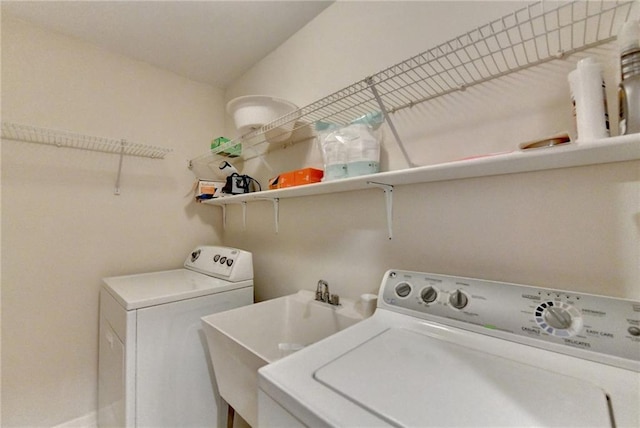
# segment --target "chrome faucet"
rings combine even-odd
[[[328,283],[322,279],[318,281],[315,296],[315,300],[333,305],[339,305],[339,296],[335,294],[330,294],[329,287]]]
[[[316,291],[315,300],[318,301],[324,302],[325,291],[325,289],[327,294],[328,292],[328,283],[322,279],[318,281]]]

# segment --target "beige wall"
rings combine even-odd
[[[229,206],[227,230],[222,231],[220,208],[192,205],[187,195],[194,176],[186,168],[186,160],[203,152],[210,138],[226,125],[227,135],[233,135],[220,91],[18,22],[2,20],[2,119],[174,148],[165,160],[125,158],[121,196],[112,196],[118,157],[2,140],[2,426],[53,425],[96,410],[97,295],[101,276],[177,267],[188,249],[198,243],[223,243],[254,251],[257,298],[264,299],[314,287],[319,277],[329,281],[333,291],[349,297],[377,290],[383,272],[390,267],[472,276],[636,298],[640,298],[640,161],[618,164],[397,187],[394,191],[394,240],[387,241],[382,192],[375,190],[281,200],[279,234],[274,234],[272,205],[266,201],[248,204],[247,231],[242,231],[240,206]],[[515,9],[515,3],[457,2],[337,2],[251,70],[224,93],[225,100],[244,94],[272,94],[305,105],[390,65]],[[566,76],[577,58],[570,59],[424,105],[395,118],[412,156],[422,165],[514,147],[517,143],[571,127]],[[277,171],[319,163],[314,144],[303,143],[268,156]],[[387,134],[383,167],[396,170],[405,166],[392,139]],[[273,173],[254,162],[244,168],[264,180]],[[594,52],[601,61],[613,63],[614,54],[605,48]]]
[[[2,16],[2,120],[130,141],[174,149],[164,160],[124,157],[120,196],[113,195],[119,156],[115,155],[2,140],[2,426],[51,426],[96,411],[97,363],[98,293],[102,277],[180,267],[187,252],[197,244],[220,242],[215,227],[221,217],[217,211],[190,203],[194,175],[187,169],[187,160],[205,151],[212,137],[224,126],[222,91],[38,28]]]
[[[633,162],[397,187],[394,191],[394,239],[387,241],[382,191],[374,190],[284,200],[280,202],[280,233],[275,235],[271,203],[259,202],[247,205],[247,231],[242,231],[240,206],[229,206],[224,242],[255,252],[257,299],[264,299],[289,293],[301,288],[312,290],[320,277],[329,281],[333,291],[351,297],[377,289],[385,269],[398,268],[470,276],[640,299],[640,162]],[[519,8],[524,3],[492,2],[337,2],[227,89],[226,99],[249,94],[271,94],[305,105],[378,71]],[[566,75],[583,55],[531,69],[393,115],[397,127],[414,161],[423,165],[516,148],[519,143],[565,130],[573,131]],[[313,143],[302,143],[267,156],[277,172],[322,163]],[[614,91],[616,63],[615,45],[589,51],[605,65],[611,117],[616,117]],[[389,132],[385,134],[383,168],[392,170],[406,167]],[[264,180],[273,173],[253,160],[243,170]]]

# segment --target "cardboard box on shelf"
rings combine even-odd
[[[225,183],[224,182],[205,180],[198,180],[195,195],[196,200],[210,199],[216,197],[220,197],[221,190]]]

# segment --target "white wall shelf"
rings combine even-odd
[[[535,3],[426,51],[357,82],[345,88],[229,142],[215,150],[203,154],[190,161],[190,166],[197,165],[215,169],[223,158],[220,154],[237,144],[243,144],[243,160],[264,156],[267,150],[266,134],[295,121],[294,130],[305,128],[299,133],[309,139],[314,123],[321,121],[344,125],[367,113],[378,110],[383,112],[388,125],[403,153],[408,165],[415,166],[405,149],[390,116],[397,111],[504,76],[508,74],[551,61],[612,41],[624,22],[637,12],[638,1],[573,1],[551,9],[543,2]]]
[[[3,139],[27,142],[69,148],[116,154],[120,155],[114,193],[120,195],[120,180],[124,155],[143,157],[155,159],[162,159],[173,150],[160,147],[152,146],[129,142],[123,139],[119,140],[80,134],[72,132],[45,128],[31,125],[18,124],[9,122],[2,122],[1,135]]]
[[[392,191],[394,186],[520,173],[636,160],[640,160],[640,134],[633,134],[577,144],[568,144],[551,147],[516,151],[464,160],[369,175],[282,189],[277,189],[206,200],[202,203],[223,207],[224,215],[228,204],[243,204],[243,223],[246,222],[246,206],[248,202],[269,200],[273,202],[276,228],[278,232],[278,202],[283,199],[327,194],[376,188],[381,188],[385,191],[389,240],[392,236]]]

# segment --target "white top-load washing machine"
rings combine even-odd
[[[510,427],[539,426],[576,427],[640,427],[640,302],[572,292],[442,275],[395,270],[386,272],[380,289],[377,309],[372,317],[259,370],[259,423],[261,427],[327,426],[360,427],[388,426],[405,427],[445,426]]]
[[[253,270],[251,253],[227,247],[202,246],[195,249],[187,258],[182,269],[106,278],[100,293],[99,386],[98,423],[100,427],[220,427],[226,418],[226,406],[217,393],[200,319],[204,316],[253,303]]]

